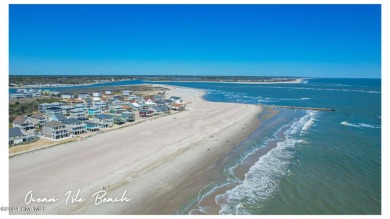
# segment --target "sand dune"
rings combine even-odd
[[[14,157],[10,159],[10,206],[46,207],[46,211],[32,212],[13,212],[17,214],[173,214],[176,207],[184,200],[190,189],[177,189],[192,180],[196,180],[196,174],[201,174],[202,169],[210,167],[216,158],[222,156],[230,150],[258,126],[257,116],[262,110],[260,106],[230,103],[221,103],[207,102],[202,99],[203,91],[193,89],[169,87],[168,95],[182,96],[184,100],[192,102],[184,112],[155,119],[151,119],[139,124],[114,131],[98,135],[84,141],[59,146]],[[107,192],[106,197],[119,198],[125,197],[132,200],[113,203],[102,203],[95,206],[95,197],[91,196],[98,191]],[[33,195],[27,197],[59,199],[53,203],[40,203],[36,202],[26,205],[25,200],[26,194],[31,190]],[[67,202],[65,194],[70,190],[73,198],[80,189],[78,197],[86,200],[72,203],[70,197]]]

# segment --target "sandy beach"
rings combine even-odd
[[[198,182],[202,175],[202,171],[208,168],[212,168],[214,162],[222,157],[247,136],[258,126],[260,122],[257,117],[262,110],[261,106],[231,103],[222,103],[208,102],[202,99],[204,91],[200,90],[176,87],[170,87],[167,95],[181,96],[186,101],[191,102],[187,107],[186,111],[176,114],[148,120],[139,124],[94,136],[83,141],[74,142],[10,158],[9,164],[10,206],[46,207],[46,209],[36,212],[12,212],[16,214],[175,214],[175,210],[189,197],[193,196],[198,191],[202,184]],[[95,198],[106,193],[105,198],[112,198],[108,202],[96,204],[99,200]],[[26,206],[26,200],[31,202]]]

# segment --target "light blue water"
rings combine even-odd
[[[264,123],[241,145],[239,153],[234,154],[224,169],[225,179],[211,184],[177,211],[181,214],[194,213],[194,206],[204,213],[210,213],[200,200],[214,197],[218,207],[217,213],[224,214],[381,214],[381,79],[309,79],[301,84],[250,85],[238,84],[173,82],[164,84],[206,89],[208,92],[204,98],[210,101],[261,104],[335,108],[336,112],[321,112],[298,110],[283,110],[274,118]],[[108,85],[123,85],[144,83],[141,81],[112,83]],[[217,192],[222,187],[229,188]],[[92,85],[97,87],[106,85]]]

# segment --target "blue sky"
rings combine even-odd
[[[50,75],[77,74],[178,74],[206,75],[247,75],[329,77],[362,77],[381,78],[381,5],[9,5],[9,42],[10,74],[46,74]]]

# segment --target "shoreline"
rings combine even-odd
[[[153,83],[155,82],[160,83],[169,82],[169,83],[173,82],[194,83],[216,83],[235,84],[298,84],[303,82],[303,80],[302,78],[298,78],[291,81],[278,81],[260,82],[234,82],[216,81],[149,81],[145,80],[145,82],[149,83]]]
[[[60,200],[56,203],[48,203],[42,204],[49,209],[41,214],[117,214],[121,212],[127,214],[175,214],[171,208],[178,208],[184,197],[187,189],[177,193],[172,192],[196,181],[195,175],[201,175],[203,169],[211,165],[218,157],[222,157],[237,144],[250,134],[259,124],[257,117],[262,110],[260,106],[243,104],[210,102],[203,100],[204,90],[167,86],[173,89],[167,92],[172,95],[181,95],[186,101],[193,102],[187,106],[188,110],[181,113],[150,120],[139,124],[111,132],[103,133],[81,142],[76,142],[71,145],[62,145],[44,150],[17,156],[10,160],[10,205],[21,206],[26,192],[31,190],[39,196],[46,197],[58,196]],[[68,206],[64,204],[63,196],[65,192],[81,190],[80,196],[87,197],[99,190],[105,185],[110,187],[105,190],[108,197],[120,197],[125,190],[132,202],[126,203],[104,203],[98,206],[93,205],[93,200],[89,199],[83,203],[75,204]],[[27,186],[23,183],[27,180],[31,183]],[[155,206],[153,210],[149,205]],[[29,168],[25,169],[27,164]]]

